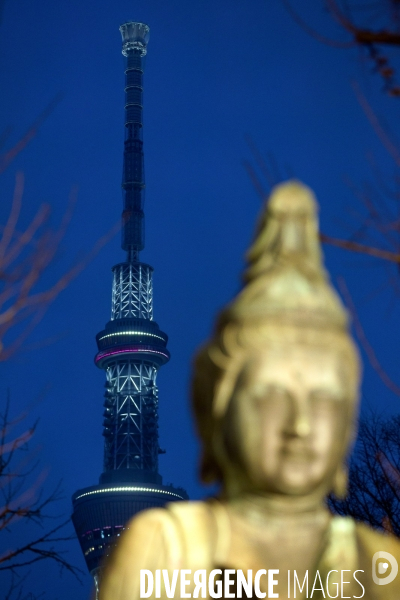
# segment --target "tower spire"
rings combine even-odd
[[[161,452],[158,441],[158,389],[156,383],[158,369],[168,361],[170,356],[167,346],[168,337],[153,319],[153,267],[139,260],[140,251],[144,248],[144,167],[142,129],[143,59],[147,52],[149,28],[145,23],[128,22],[120,26],[122,37],[122,53],[126,57],[125,72],[125,132],[123,178],[122,249],[127,252],[126,261],[113,266],[112,308],[110,320],[96,338],[98,349],[95,359],[96,365],[105,371],[104,430],[104,465],[99,484],[77,491],[73,497],[73,522],[89,570],[94,577],[98,588],[101,561],[116,540],[128,520],[140,510],[164,505],[168,502],[187,498],[186,492],[180,488],[163,485],[158,469],[158,456]]]
[[[143,122],[142,116],[143,106],[143,82],[144,58],[147,53],[150,29],[145,23],[129,22],[121,25],[120,30],[122,37],[122,54],[126,57],[125,76],[125,127],[124,160],[122,185],[123,193],[122,234],[122,247],[127,253],[127,262],[139,262],[139,252],[144,248],[144,186]]]

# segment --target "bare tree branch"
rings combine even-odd
[[[4,172],[16,157],[29,143],[36,135],[40,127],[46,119],[50,116],[62,99],[64,95],[60,92],[52,99],[48,105],[30,127],[24,135],[12,148],[2,155],[0,155],[0,174]]]
[[[344,515],[349,515],[359,521],[367,522],[372,527],[382,529],[400,537],[400,445],[398,433],[400,425],[400,415],[386,419],[373,413],[360,422],[358,441],[350,464],[348,496],[342,501],[331,496],[329,503],[334,512]]]
[[[345,240],[331,237],[321,233],[320,238],[322,242],[347,250],[371,256],[395,263],[400,263],[400,252],[399,254],[373,247],[348,240]]]
[[[282,0],[284,5],[293,19],[305,32],[318,41],[335,47],[342,48],[348,48],[355,45],[354,42],[346,42],[332,39],[322,35],[321,33],[314,29],[301,17],[297,11],[295,11],[290,1],[291,0]]]
[[[80,580],[81,570],[70,563],[63,550],[60,550],[60,544],[74,538],[74,534],[62,533],[70,522],[69,518],[60,522],[60,516],[47,512],[62,498],[60,482],[47,496],[43,492],[43,486],[46,474],[41,471],[32,482],[31,476],[36,467],[37,463],[28,471],[21,469],[21,463],[16,462],[17,455],[27,451],[28,458],[21,462],[24,467],[27,461],[32,460],[32,453],[27,445],[32,440],[36,426],[30,428],[8,440],[11,428],[23,425],[26,415],[10,420],[10,400],[8,395],[5,405],[5,409],[0,417],[0,535],[3,537],[17,521],[31,522],[40,528],[40,533],[35,535],[31,533],[27,542],[3,550],[0,554],[0,572],[9,572],[12,576],[6,597],[22,598],[23,579],[26,568],[42,560],[50,560],[61,568],[73,574]],[[59,521],[49,529],[43,528],[48,519]],[[22,579],[15,579],[20,575]],[[2,548],[6,547],[3,541]]]
[[[366,353],[370,363],[382,381],[392,392],[398,396],[400,396],[400,386],[395,383],[389,376],[383,368],[380,363],[373,348],[367,338],[356,311],[351,296],[343,278],[339,278],[339,287],[348,308],[351,314],[356,334],[363,348]]]

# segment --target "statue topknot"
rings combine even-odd
[[[323,255],[320,247],[317,212],[318,208],[312,190],[295,180],[275,187],[262,212],[256,231],[255,239],[247,254],[248,267],[244,275],[244,288],[222,314],[220,324],[224,324],[228,321],[247,320],[269,320],[296,325],[346,329],[348,320],[346,312],[339,297],[330,283],[328,275],[323,265]]]

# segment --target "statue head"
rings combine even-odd
[[[247,255],[248,267],[244,276],[245,284],[241,292],[219,315],[212,339],[201,349],[196,358],[193,385],[194,410],[203,447],[202,477],[205,482],[220,481],[226,494],[261,493],[321,499],[332,491],[343,495],[344,463],[355,434],[360,368],[357,350],[348,330],[347,314],[323,267],[318,232],[317,205],[311,190],[296,182],[289,182],[275,188],[261,215],[254,242]]]

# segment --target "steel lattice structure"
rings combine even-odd
[[[159,450],[157,440],[158,417],[157,413],[158,403],[158,391],[155,383],[157,371],[155,367],[147,362],[116,361],[107,366],[107,378],[108,388],[104,414],[105,420],[105,446],[104,469],[107,470],[124,468],[129,469],[143,469],[149,471],[157,471]]]
[[[113,267],[112,307],[111,319],[96,337],[98,351],[94,362],[106,373],[103,428],[104,444],[104,465],[99,484],[77,491],[73,497],[73,521],[88,568],[94,577],[98,589],[101,560],[115,542],[129,518],[141,509],[162,506],[167,502],[188,498],[183,489],[163,485],[158,469],[158,456],[161,452],[158,441],[158,389],[156,383],[158,369],[170,359],[167,344],[168,338],[153,319],[153,298],[152,267],[140,261],[140,253],[144,247],[144,164],[142,130],[143,58],[146,54],[150,28],[143,23],[129,22],[120,27],[123,42],[122,53],[126,57],[125,74],[125,131],[123,176],[122,249],[126,251],[126,261]]]
[[[127,317],[136,318],[141,318],[151,320],[153,319],[153,298],[152,267],[143,263],[122,263],[113,268],[114,277],[113,281],[112,300],[112,311],[111,320]]]

